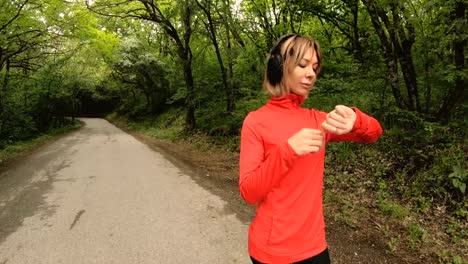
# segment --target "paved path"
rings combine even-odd
[[[232,214],[226,214],[224,201],[198,185],[159,153],[155,152],[129,135],[102,119],[83,119],[86,125],[81,129],[43,148],[0,175],[0,264],[42,263],[47,264],[62,263],[66,264],[111,263],[137,264],[141,263],[248,263],[247,246],[247,226]]]

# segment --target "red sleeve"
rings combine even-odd
[[[255,204],[263,200],[266,196],[284,176],[289,170],[292,165],[294,159],[298,156],[286,140],[273,147],[266,156],[262,137],[259,133],[258,128],[256,131],[254,121],[251,115],[247,115],[242,128],[241,135],[239,171],[240,175],[239,184],[240,193],[244,200],[250,204]]]
[[[383,132],[382,128],[379,122],[374,118],[362,112],[358,108],[352,107],[356,114],[356,120],[353,127],[352,131],[346,134],[342,135],[336,135],[332,133],[326,133],[326,142],[350,141],[364,143],[372,143],[376,141],[380,136]]]

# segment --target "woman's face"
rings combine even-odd
[[[306,97],[309,93],[313,86],[316,80],[316,71],[318,67],[318,60],[317,55],[314,49],[310,48],[304,55],[302,59],[299,60],[298,64],[294,66],[293,70],[289,74],[288,78],[289,92],[295,94]]]

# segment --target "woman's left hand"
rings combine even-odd
[[[327,132],[332,133],[337,135],[341,135],[345,134],[349,132],[353,129],[354,124],[356,120],[356,113],[350,108],[346,106],[342,105],[337,105],[334,110],[327,114],[325,121],[322,124],[322,128]]]

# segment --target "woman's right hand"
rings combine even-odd
[[[308,153],[314,153],[319,151],[324,143],[324,137],[322,131],[315,129],[304,128],[288,139],[289,144],[293,149],[297,155],[301,156]]]

